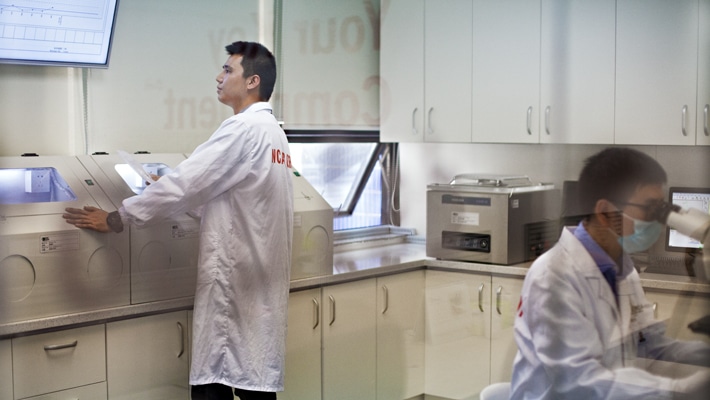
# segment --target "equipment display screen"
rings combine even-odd
[[[49,202],[60,202],[73,201],[77,199],[75,194],[66,182],[55,168],[48,167],[46,168],[14,168],[6,169],[0,168],[0,204],[19,204]]]
[[[673,187],[669,189],[669,197],[671,203],[679,206],[684,209],[694,208],[710,214],[710,188],[677,188]],[[667,233],[667,241],[666,246],[668,250],[683,251],[687,249],[697,249],[702,248],[702,244],[698,241],[680,233],[673,229],[668,228]]]
[[[109,58],[118,0],[64,0],[60,2],[53,2],[34,0],[15,0],[11,1],[0,1],[0,63],[52,65],[69,66],[108,67]]]

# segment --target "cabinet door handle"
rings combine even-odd
[[[531,121],[533,108],[531,105],[527,110],[527,131],[529,135],[532,135],[531,128]]]
[[[430,107],[430,108],[427,115],[427,133],[431,135],[432,133],[433,135],[433,129],[431,123],[431,115],[433,111],[433,107]]]
[[[482,282],[478,288],[478,307],[481,312],[484,312],[483,303],[482,305],[483,299],[483,291],[485,286],[484,282],[483,284]]]
[[[416,124],[416,120],[415,117],[418,110],[419,109],[415,107],[413,110],[412,115],[412,135],[416,136],[417,134]]]
[[[550,135],[549,119],[550,115],[551,107],[548,105],[545,110],[545,130],[547,135]]]
[[[336,316],[336,306],[334,297],[331,295],[329,296],[330,306],[331,318],[329,324],[329,326],[333,324],[335,322]]]
[[[704,132],[705,136],[710,136],[710,132],[708,119],[709,115],[710,108],[710,104],[706,104],[704,107]]]
[[[686,121],[688,106],[686,105],[684,105],[682,109],[682,132],[683,136],[687,136],[687,132]]]
[[[657,316],[658,303],[656,302],[654,302],[652,306],[653,313],[654,319],[657,319],[658,315]]]
[[[319,325],[320,321],[320,306],[318,300],[314,298],[312,299],[313,305],[313,317],[314,323],[312,329],[316,329]]]
[[[44,348],[45,351],[49,351],[60,350],[64,349],[77,347],[78,343],[78,340],[76,340],[71,343],[56,345],[45,345]]]
[[[384,305],[383,309],[381,313],[384,314],[388,311],[389,305],[388,293],[388,289],[386,285],[383,285],[382,288],[383,289]]]
[[[185,343],[184,334],[184,330],[182,325],[181,322],[177,322],[177,325],[180,336],[180,350],[176,358],[180,358],[184,353],[184,341]]]
[[[501,308],[500,310],[501,304],[501,300],[503,287],[501,286],[499,286],[496,291],[496,310],[499,315],[502,315]]]

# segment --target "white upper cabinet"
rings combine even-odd
[[[710,0],[701,0],[699,6],[699,35],[698,82],[697,122],[696,134],[696,144],[710,145]]]
[[[710,145],[710,0],[472,0],[393,0],[381,3],[381,86],[380,105],[382,141],[609,144],[640,145]]]
[[[473,5],[473,14],[472,117],[472,137],[474,142],[501,142],[534,143],[539,142],[540,50],[540,0],[531,1],[527,0],[501,1],[495,0],[474,0]]]
[[[381,84],[380,101],[381,141],[414,142],[426,141],[437,142],[471,142],[471,28],[472,3],[466,0],[392,0],[381,4],[381,37],[380,68]]]
[[[424,139],[429,142],[471,142],[471,112],[472,106],[471,83],[472,53],[472,4],[470,0],[425,0],[425,37],[424,41],[425,89],[425,116]],[[403,36],[402,40],[412,40]]]
[[[617,0],[616,88],[616,127],[615,144],[695,145],[698,50],[698,0]]]
[[[541,86],[540,141],[544,143],[614,143],[615,15],[616,0],[575,1],[563,0],[543,0],[541,18]]]
[[[381,142],[422,142],[424,137],[424,0],[392,0],[388,2],[382,2],[380,21],[381,26],[380,57],[380,96]]]

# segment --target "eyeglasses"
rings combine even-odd
[[[613,204],[624,206],[632,206],[640,208],[646,212],[649,212],[654,210],[660,206],[660,204],[656,203],[646,204],[642,204],[627,202],[616,202]]]
[[[618,206],[631,206],[639,208],[643,210],[647,219],[650,220],[658,220],[663,222],[665,216],[667,216],[667,210],[672,206],[668,203],[664,201],[655,201],[645,204],[634,203],[630,202],[612,202]]]

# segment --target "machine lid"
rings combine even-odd
[[[44,156],[40,157],[0,157],[0,187],[2,191],[0,195],[0,221],[6,217],[58,214],[63,213],[66,207],[80,208],[87,205],[106,209],[111,206],[105,197],[104,193],[94,181],[94,179],[75,157],[69,156]]]
[[[479,193],[497,193],[511,195],[514,193],[519,193],[543,190],[549,190],[554,189],[554,185],[550,183],[533,183],[528,176],[522,175],[511,175],[479,174],[468,173],[456,175],[448,184],[432,184],[428,185],[428,190],[440,190]]]
[[[533,184],[529,177],[524,175],[496,175],[492,174],[486,175],[468,173],[464,174],[457,174],[448,184],[453,185],[482,186],[487,187],[512,187],[533,186]]]
[[[119,207],[124,199],[142,193],[146,186],[146,179],[135,171],[133,167],[117,153],[115,154],[83,155],[77,157],[91,174],[101,178],[102,186],[115,205]],[[134,153],[130,155],[131,162],[139,163],[140,168],[151,174],[162,176],[168,173],[179,164],[187,158],[182,153]]]

